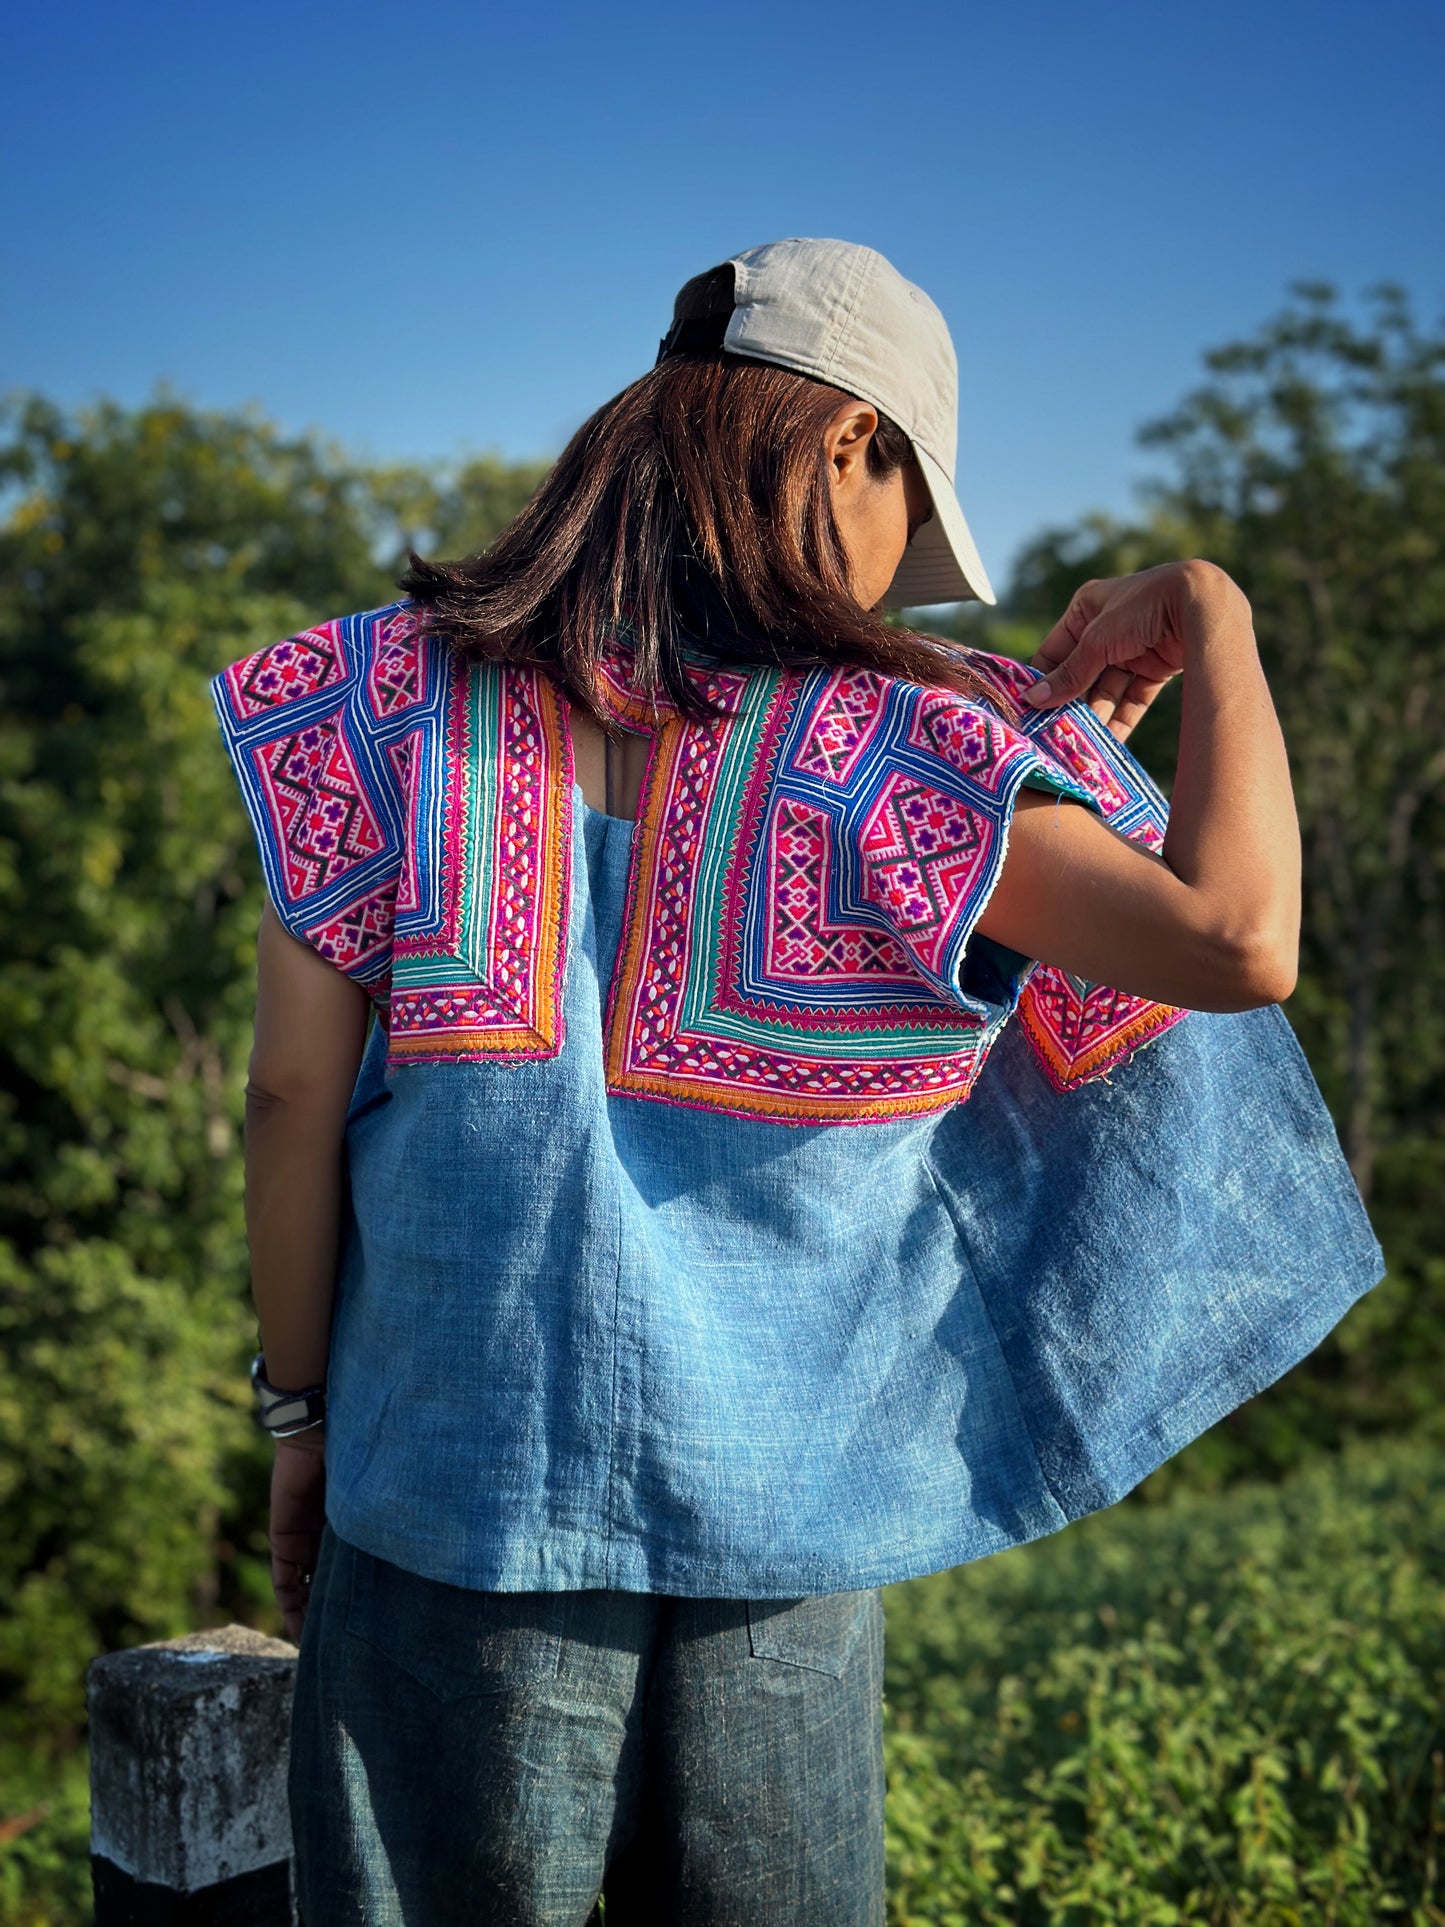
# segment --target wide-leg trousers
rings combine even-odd
[[[883,1919],[882,1608],[876,1591],[785,1601],[712,1600],[614,1592],[488,1593],[438,1584],[375,1558],[326,1533],[298,1663],[291,1763],[291,1795],[300,1906],[309,1927],[586,1927],[603,1899],[607,1927],[880,1927]]]

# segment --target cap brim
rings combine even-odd
[[[943,468],[916,443],[914,451],[928,488],[934,511],[932,518],[919,529],[909,545],[883,601],[886,608],[895,609],[974,599],[992,605],[997,599],[981,561],[952,486]]]

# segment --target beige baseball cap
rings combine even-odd
[[[884,601],[893,609],[969,599],[996,601],[954,489],[957,437],[957,361],[947,325],[933,301],[873,249],[837,240],[790,238],[752,248],[685,284],[674,305],[674,323],[660,345],[658,361],[675,352],[710,347],[783,366],[828,383],[878,408],[909,436],[935,511],[909,545]]]

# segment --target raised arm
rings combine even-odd
[[[1248,601],[1231,579],[1215,566],[1195,560],[1083,586],[1035,659],[1046,678],[1029,693],[1033,707],[1052,707],[1128,676],[1124,710],[1174,673],[1184,673],[1180,753],[1164,850],[1156,856],[1114,834],[1087,809],[1026,791],[1013,822],[1008,857],[979,927],[988,936],[1027,956],[1158,1002],[1213,1011],[1239,1010],[1280,1000],[1291,992],[1296,977],[1300,904],[1299,838],[1286,754],[1256,648]]]
[[[246,1095],[246,1219],[253,1289],[270,1383],[291,1391],[308,1388],[325,1380],[340,1231],[343,1137],[346,1114],[363,1051],[369,1001],[366,993],[306,945],[288,935],[268,903],[259,932],[256,1031]],[[298,1636],[305,1611],[306,1575],[313,1570],[323,1522],[324,1476],[319,1431],[277,1440],[271,1511],[273,1581],[288,1631]]]

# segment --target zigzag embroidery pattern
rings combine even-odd
[[[1157,848],[1165,825],[1162,797],[1087,711],[1020,714],[1015,725],[989,707],[863,671],[696,673],[724,713],[699,723],[631,695],[629,657],[620,647],[606,664],[603,691],[619,720],[656,738],[636,836],[627,914],[606,1017],[610,1091],[795,1123],[859,1123],[941,1109],[965,1096],[1008,1009],[966,991],[963,955],[998,873],[1014,796],[1025,779],[1095,803],[1121,832]],[[259,835],[273,898],[291,930],[389,1004],[393,1061],[503,1061],[553,1056],[563,1047],[564,916],[570,880],[571,752],[564,701],[537,673],[465,664],[423,635],[408,605],[318,626],[259,652],[216,678],[216,701]],[[1061,1090],[1105,1072],[1184,1013],[1037,967],[1024,981],[1018,1013],[1048,1074]],[[1031,673],[1000,658],[971,659],[1012,711]]]

